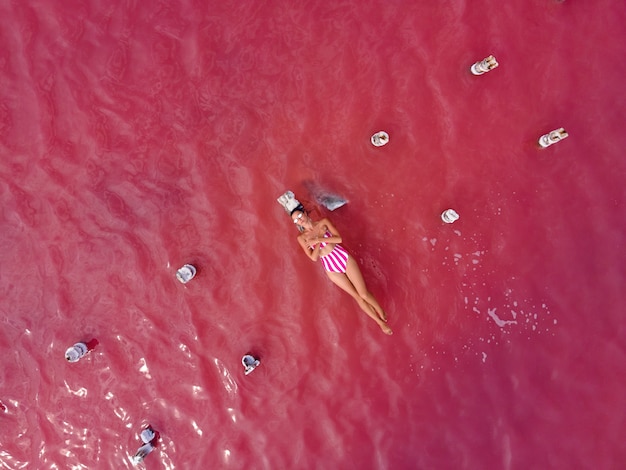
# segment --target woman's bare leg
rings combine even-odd
[[[337,285],[352,296],[357,302],[363,311],[375,321],[386,334],[391,335],[392,331],[388,325],[379,317],[379,315],[375,309],[371,304],[361,297],[346,274],[329,272],[327,272],[328,277]]]
[[[374,297],[368,290],[361,272],[357,263],[350,255],[348,258],[346,275],[356,290],[359,296],[373,307],[380,319],[386,322],[387,320],[387,315]]]

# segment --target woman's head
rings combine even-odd
[[[290,214],[293,218],[293,214],[296,212],[304,212],[304,206],[300,203],[298,203],[297,206],[290,211]]]
[[[297,225],[301,225],[307,218],[307,217],[306,213],[302,210],[297,208],[291,212],[291,216],[293,223]]]
[[[306,211],[302,208],[296,208],[291,213],[291,217],[293,222],[296,226],[300,232],[304,232],[306,228],[310,227],[312,222],[309,216]]]

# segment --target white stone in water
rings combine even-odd
[[[153,440],[155,436],[155,432],[150,428],[145,428],[147,429],[142,430],[140,434],[141,441],[142,440],[145,444],[149,443]]]
[[[329,210],[333,211],[345,205],[347,201],[339,196],[333,195],[325,195],[318,198],[320,203]]]
[[[290,213],[302,204],[296,199],[294,193],[288,189],[284,194],[280,196],[277,200],[284,208],[286,212]]]
[[[196,274],[196,268],[192,265],[186,264],[177,271],[176,276],[179,281],[184,284],[190,281]]]
[[[379,147],[384,145],[388,143],[389,141],[389,135],[384,131],[380,131],[371,136],[371,143],[375,146]]]
[[[473,64],[470,68],[471,73],[475,75],[481,75],[495,68],[499,65],[494,56],[490,55],[484,59]]]
[[[131,458],[132,463],[135,465],[139,464],[148,454],[152,452],[155,448],[152,444],[148,443],[146,443],[138,449],[137,453]]]
[[[81,342],[75,344],[71,347],[66,350],[65,355],[67,362],[76,362],[87,353],[88,349],[87,345]]]
[[[441,216],[442,220],[446,223],[452,223],[459,219],[459,215],[452,209],[448,209],[442,213]]]
[[[566,132],[564,128],[559,128],[541,136],[538,140],[538,144],[543,148],[545,148],[558,142],[563,139],[568,137],[568,133]]]
[[[251,373],[254,369],[260,365],[260,360],[259,360],[254,357],[250,355],[247,354],[243,356],[242,361],[242,365],[244,366],[245,370],[245,375],[247,375]]]

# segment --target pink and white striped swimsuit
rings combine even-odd
[[[344,248],[337,244],[330,253],[320,257],[326,271],[337,273],[346,273],[348,256],[348,252]],[[333,235],[327,231],[323,236],[327,238]],[[320,246],[323,247],[328,244],[324,242],[320,242]]]

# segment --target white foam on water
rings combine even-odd
[[[232,408],[227,408],[227,410],[230,415],[232,421],[236,424],[237,422],[237,418],[235,412],[236,411]]]
[[[491,309],[489,307],[487,313],[490,316],[499,327],[503,327],[510,324],[517,324],[517,321],[513,320],[503,320],[498,317],[495,312],[496,312],[496,308]]]
[[[146,378],[151,379],[151,374],[150,376],[149,370],[146,363],[145,358],[140,358],[140,364],[139,372],[143,373],[146,377]]]
[[[201,436],[203,435],[203,433],[202,429],[200,429],[195,420],[192,420],[192,426],[198,435]]]
[[[192,358],[190,350],[188,346],[183,343],[180,343],[179,345],[179,349],[190,359]]]
[[[236,382],[228,370],[224,365],[219,359],[215,358],[214,362],[219,372],[222,377],[222,380],[224,388],[228,393],[233,394],[237,393],[238,388]]]
[[[120,420],[125,421],[128,415],[128,414],[122,407],[118,407],[112,411],[114,412],[114,413]]]
[[[65,380],[64,383],[68,392],[76,396],[81,397],[86,397],[87,395],[87,389],[83,387],[81,387],[75,390],[72,390],[69,385]]]

